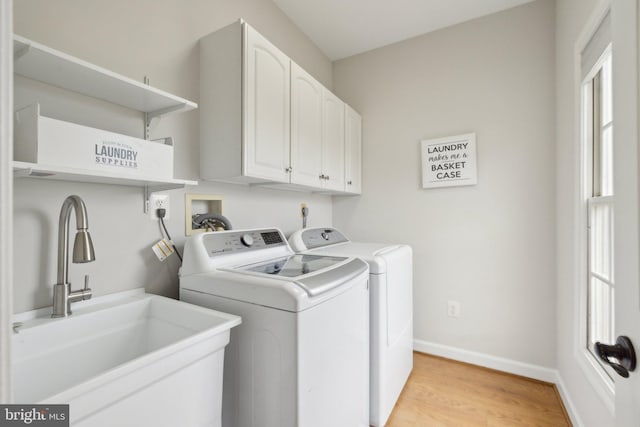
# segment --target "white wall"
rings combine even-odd
[[[240,18],[244,18],[329,88],[333,84],[331,63],[270,0],[190,0],[186,1],[120,0],[22,0],[14,5],[15,33],[140,81],[147,74],[153,86],[197,102],[199,97],[199,65],[197,43],[199,38]],[[70,266],[71,280],[75,287],[81,287],[84,273],[91,274],[91,286],[97,295],[143,286],[152,292],[176,297],[178,288],[177,259],[158,262],[149,247],[161,237],[159,227],[142,213],[142,189],[116,186],[20,179],[15,182],[14,311],[18,312],[49,305],[56,272],[57,223],[60,206],[65,197],[74,193],[83,197],[87,205],[90,228],[94,240],[97,258],[95,263]],[[223,184],[203,183],[186,191],[222,195],[224,212],[236,228],[276,226],[289,233],[300,227],[300,202],[306,202],[310,208],[310,225],[330,224],[332,203],[329,197]],[[142,114],[17,77],[15,104],[17,108],[35,101],[41,102],[44,115],[142,137]],[[173,136],[175,141],[175,177],[197,180],[199,173],[198,110],[162,119],[152,127],[152,137]],[[171,216],[167,226],[180,247],[184,240],[184,190],[172,190],[171,195]]]
[[[555,281],[554,1],[542,0],[336,62],[334,66],[334,87],[337,94],[363,114],[363,196],[334,200],[334,224],[355,240],[409,243],[414,248],[414,336],[419,340],[544,367],[555,367],[556,290]],[[419,140],[468,133],[477,133],[478,181],[477,186],[422,190]],[[462,315],[457,319],[446,317],[447,300],[461,301]]]
[[[602,2],[598,0],[558,0],[556,8],[556,86],[557,114],[556,118],[557,196],[557,302],[558,306],[557,341],[557,365],[561,376],[583,422],[588,426],[605,426],[614,425],[614,418],[585,376],[584,370],[579,366],[577,346],[577,328],[580,315],[576,287],[578,283],[580,263],[578,258],[579,250],[577,243],[579,238],[575,225],[576,209],[576,200],[580,191],[578,164],[580,160],[577,94],[580,82],[576,81],[575,66],[576,43],[591,17]]]

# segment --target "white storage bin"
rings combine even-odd
[[[14,160],[33,163],[41,165],[61,166],[89,171],[109,172],[115,176],[144,178],[149,177],[158,179],[173,178],[173,146],[170,144],[145,140],[102,130],[41,116],[39,105],[34,104],[16,112],[14,126]]]

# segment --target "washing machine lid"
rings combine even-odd
[[[314,297],[344,284],[344,278],[363,271],[362,266],[352,262],[348,257],[327,256],[303,254],[298,254],[236,267],[230,270],[237,272],[271,278],[287,280],[291,280],[293,284],[302,288],[310,297]]]
[[[368,265],[363,260],[356,258],[346,258],[333,266],[320,269],[314,272],[292,277],[281,276],[262,271],[251,271],[259,268],[258,263],[232,268],[222,268],[215,271],[189,275],[180,279],[180,289],[244,302],[261,306],[294,312],[302,311],[322,303],[350,289],[357,283],[368,278]]]
[[[370,274],[384,274],[387,270],[387,261],[385,255],[389,252],[402,248],[405,245],[394,245],[375,243],[346,242],[346,243],[338,244],[304,252],[308,254],[331,256],[336,256],[340,257],[344,256],[357,257],[362,259],[369,264]]]
[[[297,255],[292,251],[282,233],[274,228],[264,229],[234,230],[219,232],[204,233],[189,237],[185,243],[183,264],[180,274],[180,288],[202,293],[290,311],[300,311],[351,288],[356,277],[366,277],[369,271],[367,263],[357,258],[347,257],[308,255]]]
[[[358,257],[369,263],[370,273],[375,274],[384,274],[387,270],[387,263],[385,259],[385,255],[390,252],[407,246],[403,245],[380,243],[369,243],[353,242],[347,239],[342,232],[334,228],[326,227],[318,227],[298,230],[291,235],[288,240],[291,247],[295,252],[318,255],[345,257]]]
[[[339,263],[345,261],[348,257],[341,257],[313,255],[298,254],[237,267],[236,270],[249,271],[273,276],[288,277],[297,277],[316,272],[323,269],[334,266]]]

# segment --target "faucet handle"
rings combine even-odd
[[[82,292],[82,300],[86,300],[91,299],[92,293],[91,289],[89,287],[89,275],[85,275],[84,278],[84,288]]]
[[[71,291],[66,295],[66,299],[69,303],[83,300],[87,300],[91,299],[92,295],[92,291],[89,287],[89,276],[85,274],[85,282],[84,289],[77,290],[75,291]],[[67,314],[71,314],[70,309]],[[64,286],[62,285],[55,285],[58,286]],[[58,288],[54,288],[54,291]],[[55,294],[54,297],[55,299]],[[57,317],[59,316],[54,316]]]

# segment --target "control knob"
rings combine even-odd
[[[321,233],[321,237],[326,241],[329,241],[331,236],[331,233],[334,231],[331,229],[326,229]]]
[[[254,243],[254,240],[252,236],[248,234],[245,234],[241,236],[240,240],[243,245],[247,247],[251,247]]]

